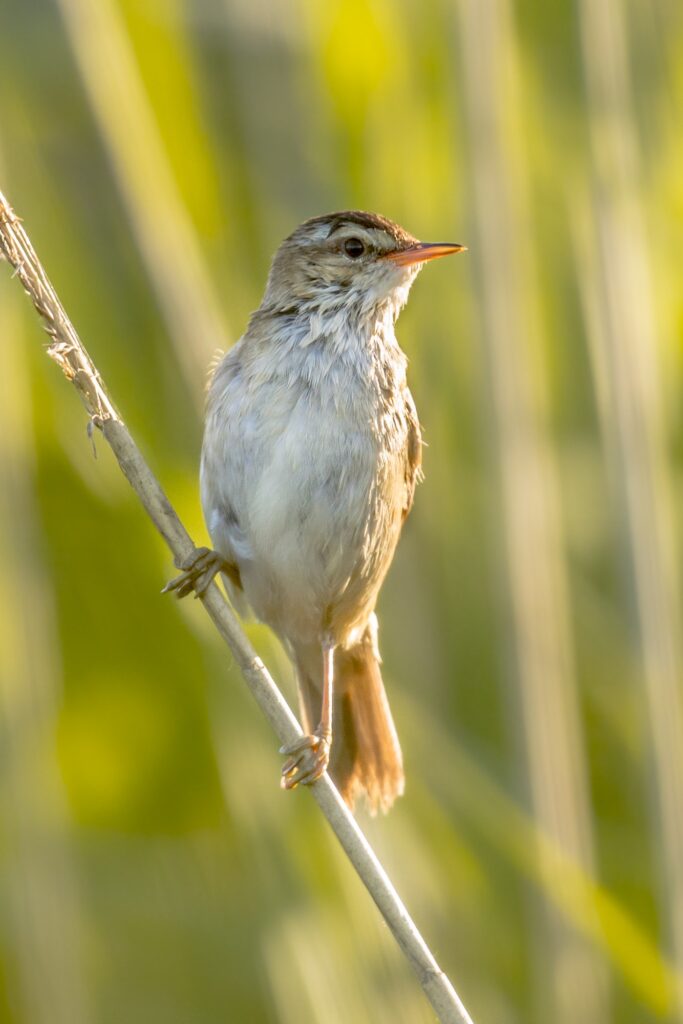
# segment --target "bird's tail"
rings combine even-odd
[[[342,796],[352,810],[359,796],[364,796],[371,812],[375,813],[379,807],[386,812],[405,789],[401,750],[381,677],[379,655],[376,642],[376,622],[374,615],[361,640],[348,650],[338,648],[335,653],[334,670],[333,733],[329,771]],[[317,726],[320,714],[322,678],[322,655],[318,647],[316,655],[319,666],[316,670],[312,652],[301,658],[296,658],[304,730],[310,732]]]

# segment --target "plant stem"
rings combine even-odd
[[[177,567],[194,549],[193,542],[118,413],[95,366],[81,342],[43,268],[20,221],[0,191],[0,254],[7,258],[34,305],[51,340],[47,350],[76,388],[95,428],[100,430],[112,449],[120,467],[173,554]],[[326,773],[310,790],[416,974],[442,1024],[473,1024],[448,977],[439,967],[368,842]],[[221,591],[213,583],[200,600],[237,662],[249,688],[282,745],[293,743],[302,733],[301,728],[268,671],[250,643]]]

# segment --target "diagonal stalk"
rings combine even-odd
[[[194,550],[193,542],[118,413],[97,370],[81,342],[43,268],[19,219],[0,191],[0,256],[6,257],[36,307],[50,340],[47,354],[57,362],[67,378],[74,384],[95,428],[100,430],[114,453],[120,467],[173,554],[177,566]],[[418,978],[441,1024],[473,1024],[449,978],[439,967],[368,842],[326,773],[310,790]],[[200,599],[215,626],[230,649],[253,695],[282,745],[289,745],[302,735],[301,728],[268,671],[247,638],[221,591],[214,583]]]

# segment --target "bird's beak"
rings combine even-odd
[[[466,250],[466,246],[455,243],[424,243],[420,242],[400,251],[388,253],[385,258],[398,265],[404,266],[426,261],[452,254],[461,252]]]

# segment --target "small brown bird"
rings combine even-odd
[[[251,318],[246,333],[218,364],[210,383],[201,467],[202,505],[215,550],[199,549],[167,587],[181,595],[204,591],[219,570],[238,608],[246,605],[282,639],[296,668],[305,736],[286,750],[281,782],[286,789],[314,782],[327,768],[349,806],[363,793],[371,810],[388,809],[405,787],[401,752],[380,672],[375,607],[420,475],[421,435],[414,403],[406,382],[406,358],[397,342],[393,326],[419,270],[427,260],[464,250],[464,246],[448,243],[422,243],[393,222],[371,212],[345,211],[307,220],[284,241],[274,257],[262,303]]]

